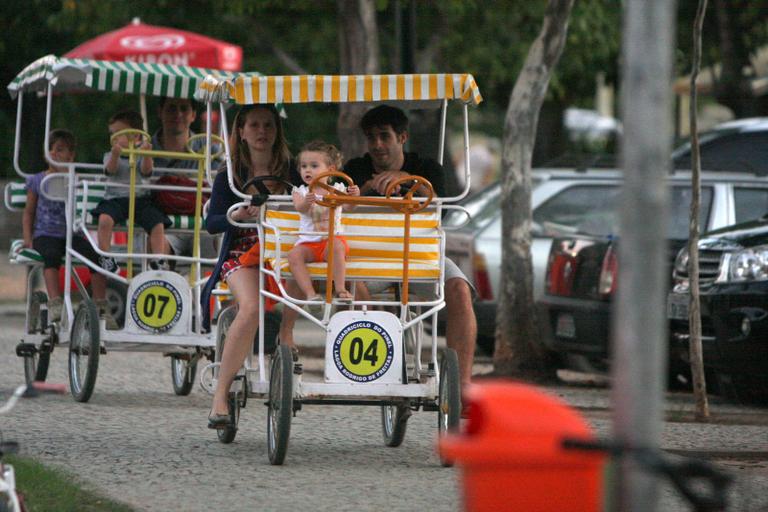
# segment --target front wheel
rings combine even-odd
[[[90,399],[95,385],[99,361],[100,349],[100,332],[98,312],[94,303],[89,300],[83,300],[77,310],[72,327],[69,349],[69,379],[71,393],[77,402],[86,402]]]
[[[278,345],[273,356],[270,373],[267,434],[268,438],[268,454],[271,465],[282,465],[286,454],[290,433],[291,420],[293,409],[293,361],[290,348],[285,345]]]
[[[50,361],[50,352],[46,351],[38,350],[35,354],[26,356],[24,358],[24,364],[25,380],[28,385],[35,381],[43,382],[46,380]]]
[[[228,409],[230,417],[230,424],[223,428],[217,429],[218,440],[224,444],[228,444],[234,441],[238,428],[241,402],[240,401],[235,393],[230,393],[228,400]]]
[[[196,373],[197,367],[197,361],[192,361],[192,359],[186,359],[176,356],[171,356],[171,373],[174,393],[178,396],[187,396],[191,391]]]
[[[411,410],[406,404],[399,404],[397,405],[384,405],[381,407],[382,427],[382,432],[384,440],[386,446],[391,447],[397,447],[402,444],[406,431],[408,418],[411,416]]]
[[[455,350],[448,348],[443,350],[439,366],[439,386],[438,409],[438,436],[441,437],[457,431],[459,427],[461,411],[461,391],[458,358]],[[445,467],[453,466],[453,461],[445,458],[441,454],[441,464]]]

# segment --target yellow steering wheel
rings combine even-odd
[[[434,190],[430,182],[426,179],[420,176],[414,175],[409,175],[398,179],[389,183],[385,192],[385,197],[390,200],[392,195],[403,183],[411,183],[412,185],[402,197],[405,200],[418,203],[408,210],[411,212],[417,212],[422,210],[430,204],[434,196]],[[413,196],[416,189],[422,186],[427,189],[427,193],[424,198],[414,199]]]
[[[134,147],[135,141],[132,135],[138,135],[146,141],[148,142],[151,141],[151,137],[148,133],[143,130],[131,128],[120,130],[111,135],[110,140],[110,144],[115,144],[118,137],[125,136],[129,137],[130,147]]]
[[[310,191],[316,186],[330,193],[323,198],[316,200],[316,204],[329,207],[334,205],[325,199],[326,198],[330,199],[334,196],[339,197],[349,197],[349,193],[337,189],[326,182],[326,178],[333,176],[340,178],[345,181],[348,187],[354,184],[354,183],[351,177],[344,173],[339,171],[328,171],[317,176],[312,180],[308,186]]]
[[[224,150],[224,140],[220,136],[212,134],[211,137],[212,141],[219,145],[219,150],[216,152],[211,154],[211,158],[213,159],[217,158],[223,154]],[[189,137],[186,146],[187,150],[191,153],[198,154],[203,154],[205,150],[201,151],[195,151],[192,146],[193,141],[206,138],[206,134],[196,134]]]

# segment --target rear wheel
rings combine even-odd
[[[283,463],[287,450],[290,433],[291,419],[293,411],[293,362],[290,348],[285,345],[279,345],[275,351],[272,361],[270,374],[267,430],[268,442],[268,454],[271,465],[279,465]]]
[[[128,286],[120,281],[108,280],[106,290],[106,299],[112,316],[121,328],[125,322],[127,292]]]
[[[458,358],[455,350],[447,348],[443,351],[439,366],[439,386],[438,409],[438,437],[458,431],[461,412],[461,394]],[[441,464],[445,467],[453,466],[453,461],[445,458],[441,454]]]
[[[100,351],[100,334],[98,313],[94,303],[89,300],[84,300],[78,307],[73,324],[69,348],[69,379],[71,393],[77,402],[86,402],[90,399],[95,385],[98,367]]]
[[[382,427],[382,432],[384,440],[386,446],[393,447],[397,447],[401,445],[405,436],[407,425],[407,421],[411,414],[410,408],[404,404],[396,405],[385,405],[381,407]]]
[[[171,356],[171,371],[174,393],[178,396],[187,396],[191,391],[196,373],[197,367],[197,360],[193,362],[189,355],[186,359],[176,356]]]

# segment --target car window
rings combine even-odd
[[[557,234],[567,234],[569,230],[598,236],[618,235],[618,215],[617,208],[619,204],[620,187],[616,185],[582,185],[566,189],[537,208],[533,214],[533,219],[545,236],[551,236]],[[686,239],[688,235],[688,223],[691,194],[690,187],[674,186],[670,192],[670,220],[668,228],[668,239]],[[713,194],[712,187],[702,187],[700,215],[700,225],[706,227],[711,209]]]
[[[533,220],[538,226],[543,234],[547,235],[561,233],[569,228],[585,233],[597,235],[607,235],[615,233],[615,228],[617,221],[615,213],[620,191],[620,187],[616,185],[582,185],[567,188],[538,207],[533,214]]]
[[[692,191],[690,187],[684,186],[674,186],[671,190],[669,213],[669,221],[667,238],[677,240],[686,240],[689,236],[689,229],[690,207],[692,196]],[[713,190],[711,186],[702,186],[701,191],[699,217],[699,225],[701,231],[706,231],[711,210],[713,198]]]
[[[768,132],[744,132],[725,135],[700,144],[701,170],[744,172],[760,174],[768,173]],[[687,151],[679,153],[674,160],[675,169],[691,169],[690,147]]]
[[[736,187],[734,191],[735,217],[736,223],[739,223],[760,218],[768,214],[768,189],[760,188],[748,188]]]

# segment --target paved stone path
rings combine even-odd
[[[189,397],[174,396],[170,381],[170,361],[157,354],[111,353],[101,359],[95,394],[88,404],[75,403],[69,395],[26,400],[0,422],[5,438],[19,441],[25,454],[74,473],[85,485],[144,511],[251,510],[460,510],[458,470],[441,468],[435,455],[436,413],[417,413],[410,419],[405,442],[399,449],[383,446],[378,407],[305,406],[293,420],[288,454],[284,467],[269,466],[266,451],[266,407],[252,399],[243,413],[236,441],[229,445],[220,444],[205,422],[211,398],[196,386]],[[717,404],[713,408],[722,415],[733,415],[732,425],[721,425],[666,422],[663,447],[698,452],[719,451],[721,461],[739,476],[736,500],[749,511],[766,502],[768,438],[764,411]],[[24,320],[19,316],[0,316],[0,396],[5,396],[24,379],[21,361],[12,354]],[[601,436],[610,434],[609,398],[606,388],[561,386],[551,390],[585,412]],[[67,383],[66,350],[54,352],[48,381]],[[672,395],[667,408],[681,416],[691,409],[689,396]],[[686,510],[671,490],[665,487],[661,511]],[[307,367],[319,366],[319,361],[307,361]]]

